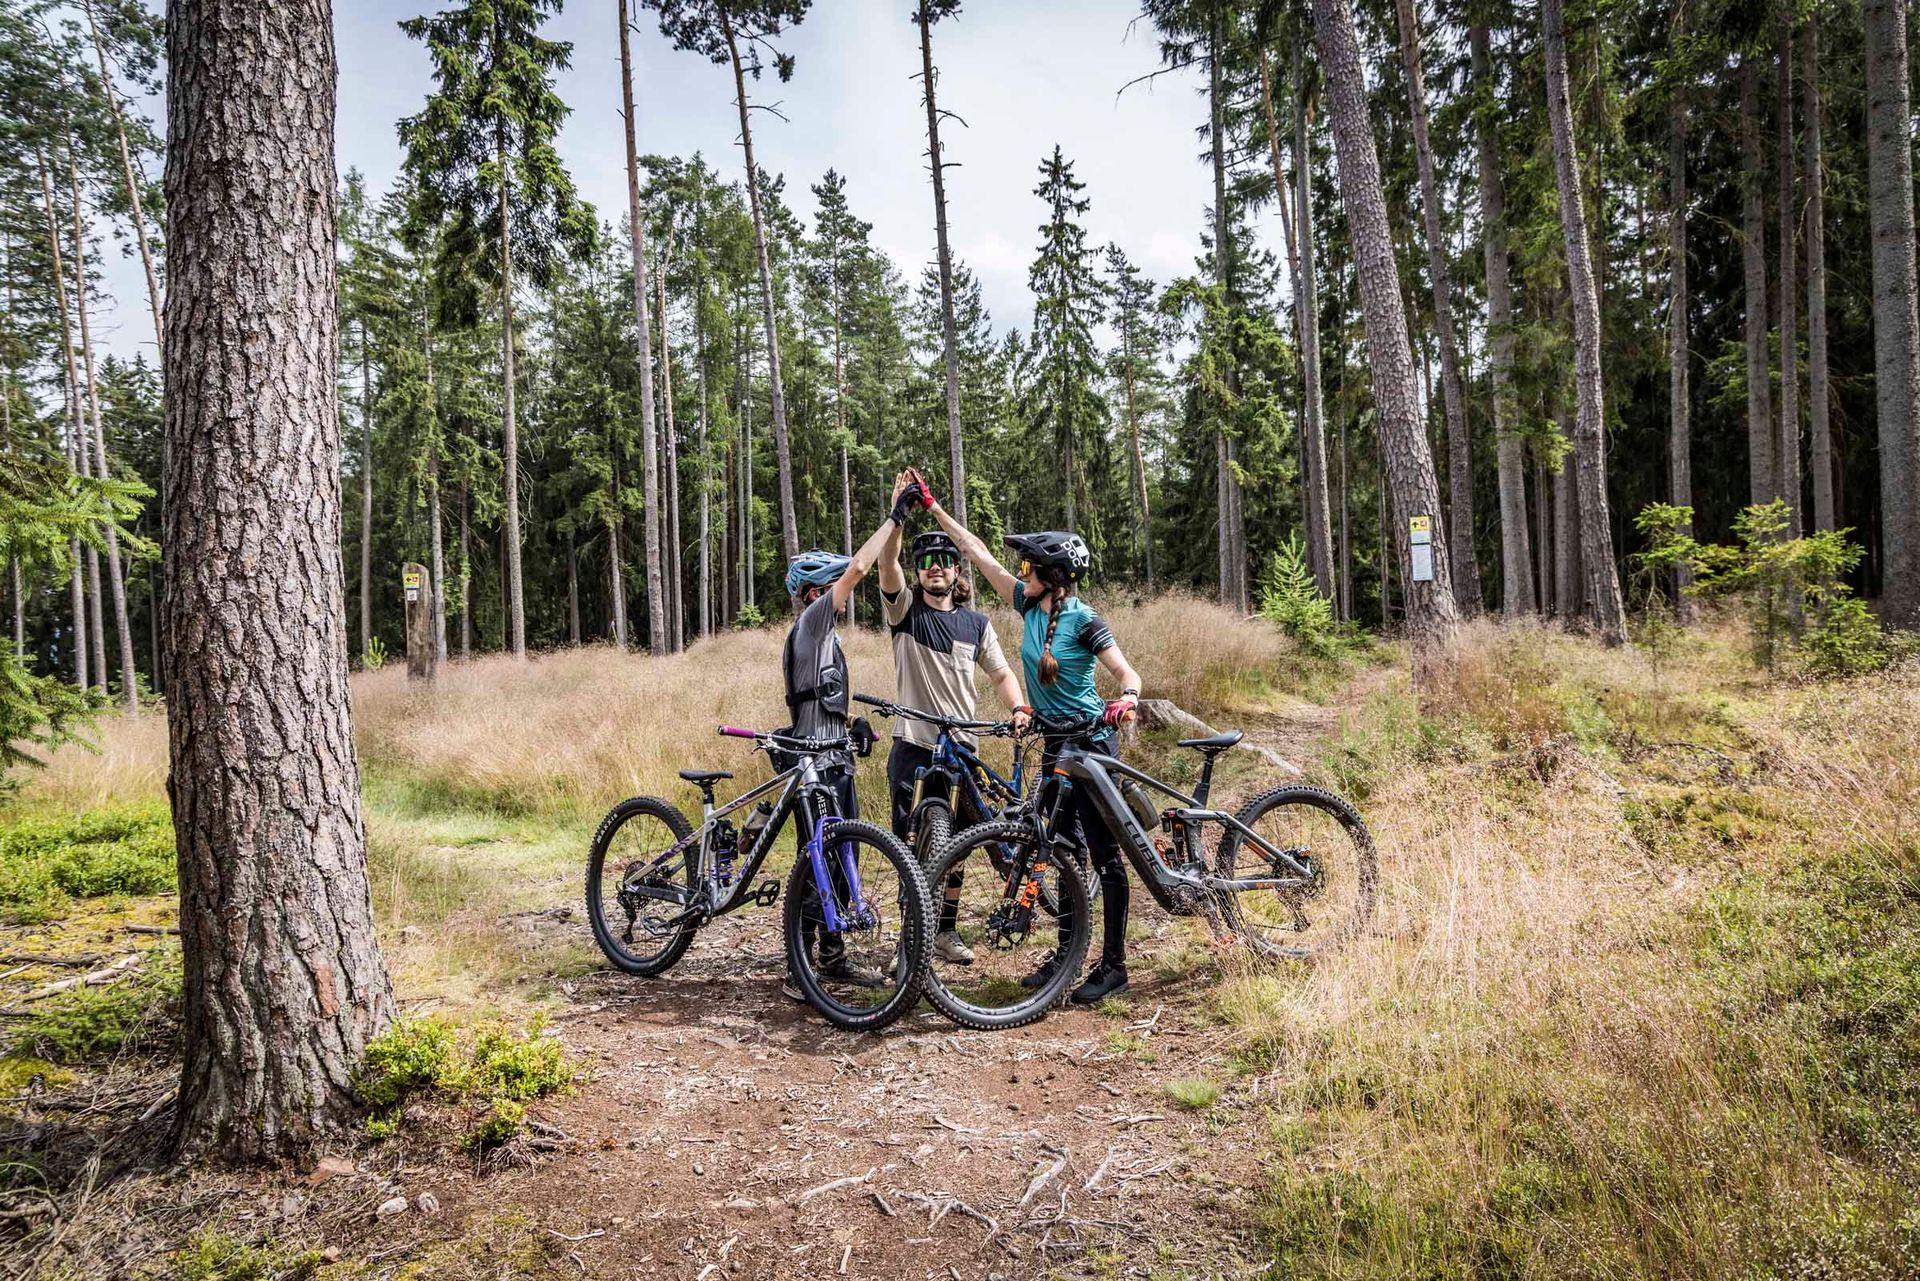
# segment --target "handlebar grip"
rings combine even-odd
[[[886,708],[890,703],[886,700],[859,693],[853,693],[851,697],[853,701],[866,705],[878,708]]]
[[[740,738],[755,739],[759,737],[755,731],[736,727],[723,725],[718,727],[718,735]]]

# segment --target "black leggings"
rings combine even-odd
[[[1090,853],[1100,885],[1103,904],[1103,930],[1101,963],[1112,967],[1125,965],[1125,941],[1130,891],[1125,865],[1113,835],[1085,786],[1073,785],[1063,814],[1069,831],[1077,830]],[[1056,782],[1051,771],[1061,745],[1049,740],[1043,754],[1040,778],[1050,783]],[[1111,733],[1086,743],[1088,749],[1104,754],[1112,754],[1116,745]],[[1062,785],[1070,782],[1063,778],[1056,781]]]

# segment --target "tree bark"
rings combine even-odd
[[[81,440],[77,363],[65,282],[62,248],[45,148],[37,152],[44,216],[64,353],[64,383],[68,425],[65,452],[66,463],[78,474],[85,475],[89,470]],[[72,620],[71,643],[75,687],[84,690],[89,688],[89,649],[84,569],[85,561],[81,540],[76,536],[69,538],[69,591]]]
[[[1749,459],[1749,503],[1762,504],[1772,500],[1774,488],[1773,432],[1770,382],[1768,276],[1765,251],[1765,207],[1758,109],[1758,84],[1754,57],[1744,56],[1741,67],[1742,249],[1745,283],[1745,324]]]
[[[959,389],[959,371],[952,289],[952,275],[942,154],[938,128],[939,114],[936,103],[936,74],[931,55],[930,24],[927,0],[921,0],[916,14],[920,29],[924,96],[929,142],[929,158],[936,211],[936,246],[941,299],[945,398],[949,450],[951,511],[963,526],[967,519],[967,501]]]
[[[1128,317],[1122,315],[1120,322],[1125,391],[1131,459],[1136,501],[1138,541],[1149,593],[1154,589],[1154,573],[1150,506],[1137,408],[1133,358],[1133,332]]]
[[[1920,482],[1920,301],[1917,297],[1906,0],[1864,0],[1862,10],[1866,52],[1867,115],[1876,389],[1881,498],[1883,618],[1896,627],[1920,627],[1920,532],[1915,529],[1916,484]]]
[[[360,646],[363,665],[370,662],[373,638],[372,629],[371,557],[373,505],[372,464],[372,440],[374,427],[371,410],[370,377],[366,331],[364,321],[360,325],[360,361],[362,382],[360,400],[361,425],[359,458],[360,474],[359,600]]]
[[[1489,112],[1476,123],[1479,189],[1484,239],[1484,258],[1488,305],[1488,348],[1500,507],[1502,564],[1502,611],[1509,619],[1530,614],[1536,610],[1525,484],[1525,439],[1520,433],[1513,378],[1514,338],[1503,184],[1496,127]],[[1493,100],[1494,88],[1488,27],[1476,23],[1470,30],[1471,63],[1475,85],[1488,103]]]
[[[1416,514],[1431,514],[1436,524],[1436,543],[1442,542],[1444,523],[1433,462],[1417,408],[1412,355],[1366,95],[1364,76],[1349,0],[1312,0],[1344,205],[1348,218],[1363,309],[1383,463],[1393,508],[1391,542],[1402,565],[1410,562],[1409,521]],[[1419,647],[1430,649],[1450,643],[1459,619],[1447,557],[1434,557],[1434,582],[1406,584],[1406,629]]]
[[[112,478],[105,441],[91,341],[87,296],[88,288],[82,198],[75,154],[69,141],[69,166],[72,206],[76,288],[76,306],[96,474],[103,479]],[[129,617],[125,575],[116,525],[106,524],[107,573],[118,646],[122,688],[121,697],[129,713],[137,713],[139,705],[133,640]],[[104,679],[104,633],[97,651],[101,658],[101,674]]]
[[[1577,623],[1582,619],[1586,594],[1583,586],[1576,454],[1570,443],[1553,481],[1554,501],[1554,595],[1555,615],[1564,622]],[[1571,442],[1573,425],[1563,410],[1560,416],[1559,430],[1563,438]]]
[[[775,296],[765,224],[753,150],[743,68],[726,5],[717,7],[736,83],[736,96],[762,299],[768,360],[772,430],[775,445],[783,556],[791,562],[799,553],[787,419],[782,383]]]
[[[1691,480],[1691,436],[1690,357],[1687,210],[1688,205],[1687,148],[1687,103],[1681,95],[1671,107],[1669,141],[1670,198],[1669,301],[1669,355],[1670,427],[1668,462],[1670,503],[1691,510],[1694,501]],[[1675,568],[1674,609],[1681,621],[1688,621],[1693,613],[1689,590],[1693,577],[1690,565],[1683,562]],[[1690,517],[1681,531],[1691,535],[1694,526]]]
[[[525,619],[522,571],[522,537],[519,506],[515,385],[513,278],[509,200],[509,168],[505,120],[496,124],[496,162],[499,167],[498,221],[501,240],[501,274],[500,297],[502,321],[504,505],[508,647],[515,658],[525,658]]]
[[[1218,573],[1220,602],[1244,614],[1250,608],[1245,556],[1245,538],[1238,481],[1234,473],[1234,443],[1226,423],[1227,405],[1217,406],[1221,419],[1216,428]],[[1224,0],[1214,0],[1208,58],[1211,150],[1214,182],[1214,241],[1216,281],[1225,296],[1231,293],[1231,248],[1225,172],[1225,107],[1220,68],[1226,41],[1223,29]],[[1236,354],[1230,349],[1225,377],[1229,398],[1237,398],[1239,380]]]
[[[1806,164],[1805,240],[1806,244],[1810,441],[1814,528],[1825,532],[1836,528],[1827,335],[1824,222],[1822,114],[1817,10],[1809,9],[1802,32],[1803,127],[1805,132]]]
[[[161,341],[162,329],[161,295],[146,227],[139,180],[132,162],[125,124],[124,112],[110,70],[94,13],[92,0],[85,0],[84,7],[97,57],[104,93],[111,110],[124,176],[128,191],[131,217],[142,261],[150,309],[157,344]]]
[[[352,1083],[368,1042],[395,1013],[370,905],[357,767],[349,720],[341,556],[335,283],[334,40],[324,1],[171,0],[167,10],[169,143],[165,186],[171,286],[164,345],[166,448],[171,490],[164,540],[171,803],[179,857],[184,985],[183,1063],[173,1139],[175,1153],[255,1160],[288,1156],[349,1127],[357,1112]]]
[[[696,302],[695,327],[697,350],[699,402],[698,432],[700,468],[698,606],[700,618],[698,632],[701,639],[709,638],[713,632],[711,518],[712,481],[709,436],[706,330],[703,311]],[[704,298],[704,281],[698,285]]]
[[[423,309],[423,361],[426,377],[431,436],[429,442],[427,476],[427,500],[430,537],[430,568],[433,599],[433,628],[436,665],[448,660],[446,613],[445,559],[441,486],[441,433],[434,379],[431,321],[431,305]]]
[[[460,598],[462,606],[460,637],[461,658],[470,660],[472,651],[472,580],[470,550],[470,524],[471,492],[470,485],[462,485],[459,536],[460,578]]]
[[[1580,511],[1581,552],[1592,617],[1601,640],[1608,645],[1626,644],[1626,618],[1614,556],[1606,484],[1606,450],[1599,300],[1592,269],[1567,86],[1566,50],[1561,0],[1542,0],[1548,105],[1574,319],[1576,411],[1574,436]]]
[[[1473,616],[1485,608],[1475,551],[1471,449],[1459,357],[1452,320],[1450,278],[1440,193],[1436,184],[1424,92],[1419,29],[1412,0],[1396,0],[1401,46],[1408,84],[1417,167],[1419,176],[1438,341],[1449,460],[1449,500],[1448,545],[1453,590],[1463,615]]]
[[[663,642],[664,630],[658,453],[654,422],[653,386],[648,367],[652,354],[643,212],[641,206],[627,0],[617,0],[629,219],[633,274],[633,296],[638,328],[638,350],[643,471],[643,501],[646,513],[644,542],[649,646],[656,652],[668,652]],[[616,645],[623,650],[628,645],[623,608],[616,612]]]
[[[1785,536],[1797,539],[1803,526],[1802,513],[1798,376],[1797,269],[1793,119],[1793,51],[1791,29],[1782,27],[1777,78],[1779,277],[1780,410],[1774,448],[1776,492],[1789,504],[1789,522]]]

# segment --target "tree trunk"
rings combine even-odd
[[[1536,611],[1525,485],[1525,440],[1520,432],[1513,380],[1514,338],[1503,184],[1500,172],[1499,143],[1492,121],[1483,116],[1476,124],[1479,188],[1484,237],[1484,257],[1488,307],[1488,349],[1500,506],[1502,565],[1502,612],[1511,619]],[[1478,23],[1469,30],[1474,84],[1491,102],[1494,91],[1488,27]]]
[[[1312,0],[1344,205],[1349,223],[1362,303],[1383,463],[1393,505],[1392,544],[1401,563],[1410,562],[1409,521],[1416,514],[1433,516],[1437,545],[1445,534],[1432,456],[1417,409],[1412,355],[1366,96],[1364,75],[1349,0]],[[1432,583],[1406,583],[1406,629],[1418,646],[1429,649],[1450,643],[1459,618],[1447,557],[1435,556]]]
[[[446,591],[440,455],[441,451],[440,428],[434,378],[431,321],[431,305],[423,310],[423,361],[426,377],[431,436],[429,442],[426,491],[430,532],[430,569],[433,600],[433,627],[436,664],[446,662],[448,655],[446,619]]]
[[[1227,404],[1216,406],[1220,419],[1216,427],[1218,573],[1220,603],[1245,614],[1250,605],[1245,568],[1245,540],[1237,478],[1234,473],[1234,444],[1226,426]],[[1220,67],[1226,41],[1223,30],[1224,0],[1214,0],[1208,57],[1210,126],[1214,187],[1214,241],[1216,281],[1225,295],[1231,292],[1231,252],[1225,169],[1225,106]],[[1237,399],[1239,380],[1236,354],[1231,350],[1231,335],[1225,377],[1229,401]]]
[[[1570,445],[1554,478],[1554,595],[1555,615],[1566,623],[1578,623],[1584,614],[1585,591],[1583,586],[1576,453]],[[1571,442],[1573,425],[1562,410],[1559,426],[1561,437]]]
[[[846,393],[844,351],[843,300],[840,273],[842,265],[837,250],[832,265],[832,316],[834,331],[834,373],[836,428],[839,444],[840,476],[843,494],[841,521],[844,554],[851,558],[855,549],[853,539],[853,511],[845,404]],[[936,164],[934,170],[936,182],[936,198],[942,212],[941,241],[944,250],[944,200],[938,185],[940,167]],[[857,614],[857,596],[848,600],[848,622],[855,622]],[[950,360],[952,351],[951,312],[948,308],[948,351]],[[925,46],[924,3],[920,12],[923,25],[923,50]],[[951,405],[957,418],[957,391]],[[959,458],[957,442],[953,445],[955,461]],[[943,253],[943,287],[946,282]]]
[[[43,147],[37,154],[49,253],[63,344],[65,401],[67,408],[68,430],[65,445],[66,464],[81,476],[89,470],[80,442],[83,434],[79,414],[77,362],[66,290],[62,250],[47,159]],[[81,540],[76,536],[69,538],[69,591],[72,620],[71,642],[75,687],[84,690],[89,687],[87,610],[84,571],[85,560]]]
[[[1533,458],[1534,487],[1533,497],[1536,597],[1541,615],[1556,613],[1553,572],[1553,538],[1550,520],[1553,497],[1545,462],[1537,450]]]
[[[772,430],[775,445],[783,556],[790,561],[799,554],[787,420],[783,392],[777,326],[776,302],[761,197],[757,180],[743,70],[727,9],[723,4],[718,9],[736,85],[736,96],[762,299],[768,360]]]
[[[1471,443],[1451,308],[1450,276],[1440,194],[1436,183],[1426,108],[1420,50],[1420,34],[1412,0],[1397,0],[1398,21],[1410,100],[1417,169],[1420,182],[1439,353],[1449,461],[1449,498],[1448,547],[1453,589],[1462,614],[1470,617],[1485,608],[1475,551]]]
[[[360,449],[359,613],[362,665],[370,662],[372,641],[371,558],[373,503],[372,467],[372,441],[374,426],[371,411],[370,378],[367,341],[364,322],[359,325],[361,378],[360,413],[361,420]]]
[[[470,485],[462,485],[459,536],[459,545],[462,616],[460,635],[460,647],[462,660],[470,659],[472,651],[472,580],[470,550],[470,522],[471,494]]]
[[[699,536],[700,540],[698,582],[699,635],[701,639],[709,638],[713,632],[711,518],[712,478],[709,445],[707,362],[705,319],[700,309],[696,305],[695,328],[697,347],[699,403],[698,432],[700,469]],[[704,282],[700,286],[704,296]]]
[[[577,647],[581,641],[581,626],[577,556],[573,533],[570,528],[567,536],[566,565],[569,644]],[[609,567],[617,582],[617,566],[609,557]]]
[[[1137,517],[1137,541],[1149,592],[1154,588],[1154,576],[1150,505],[1140,427],[1138,417],[1133,363],[1132,328],[1124,316],[1121,321],[1122,360]]]
[[[1802,32],[1803,123],[1806,152],[1806,200],[1805,217],[1810,430],[1810,460],[1815,530],[1830,531],[1836,528],[1832,442],[1829,410],[1830,386],[1828,365],[1824,233],[1822,110],[1819,79],[1818,10],[1809,9]]]
[[[683,564],[680,528],[679,477],[666,286],[668,244],[663,241],[659,249],[657,290],[659,303],[659,341],[664,427],[665,464],[662,476],[667,526],[663,567],[664,587],[667,594],[667,653],[679,653],[684,647]]]
[[[323,0],[290,0],[267,8],[245,0],[171,0],[167,10],[169,135],[166,192],[171,291],[165,319],[166,449],[171,491],[164,539],[170,790],[178,851],[184,980],[183,1063],[173,1136],[175,1155],[258,1160],[292,1155],[351,1126],[357,1111],[352,1084],[368,1043],[395,1014],[369,900],[358,771],[349,721],[341,557],[335,293],[334,40]]]
[[[87,273],[82,200],[76,161],[70,139],[69,162],[73,224],[77,314],[96,474],[103,479],[111,478],[100,407],[87,304]],[[138,692],[132,632],[130,625],[125,575],[116,525],[108,523],[105,528],[108,584],[111,594],[122,688],[121,696],[129,713],[138,712]],[[100,639],[101,674],[104,682],[104,633]]]
[[[939,114],[936,103],[936,74],[931,55],[930,26],[927,0],[921,0],[916,14],[921,36],[922,72],[929,143],[929,158],[936,211],[936,247],[941,299],[945,402],[949,450],[951,511],[963,526],[968,517],[959,391],[959,371],[952,289],[952,275],[942,154],[938,128]]]
[[[740,592],[742,609],[755,607],[753,480],[753,437],[751,425],[753,353],[743,345],[744,371],[742,398],[742,446],[740,464]]]
[[[499,167],[498,221],[501,240],[501,274],[500,297],[502,321],[503,402],[504,509],[508,647],[515,658],[524,658],[526,651],[519,498],[515,398],[513,279],[506,126],[503,120],[496,125],[496,162]]]
[[[1742,248],[1745,282],[1745,323],[1749,458],[1749,503],[1759,505],[1771,500],[1774,488],[1773,433],[1770,384],[1768,274],[1765,251],[1765,209],[1759,124],[1757,75],[1753,56],[1743,57],[1741,69]]]
[[[1593,618],[1602,641],[1610,646],[1626,643],[1625,613],[1614,556],[1606,486],[1606,450],[1599,300],[1592,269],[1567,86],[1567,65],[1561,0],[1542,0],[1548,103],[1574,319],[1576,407],[1575,438],[1580,512],[1581,552]]]
[[[647,368],[653,351],[650,325],[643,212],[641,208],[627,0],[617,0],[628,202],[633,273],[633,297],[638,329],[638,349],[643,467],[644,536],[649,647],[655,652],[665,652],[662,571],[659,512],[658,451],[655,433],[652,379]],[[623,609],[616,612],[616,645],[623,650],[627,644]]]
[[[1284,176],[1267,53],[1263,47],[1259,54],[1262,100],[1278,204],[1282,213],[1294,303],[1303,381],[1302,456],[1303,518],[1306,526],[1308,559],[1321,595],[1335,596],[1328,503],[1325,440],[1318,341],[1317,287],[1314,277],[1310,176],[1309,130],[1297,48],[1292,66],[1295,167],[1298,179],[1297,212],[1288,218],[1289,186]]]
[[[104,92],[112,114],[125,182],[128,190],[131,218],[142,261],[151,315],[157,344],[161,341],[162,325],[161,300],[151,247],[146,229],[140,183],[131,159],[123,110],[109,67],[93,10],[92,0],[84,0],[84,6],[96,53]]]
[[[1920,480],[1920,308],[1917,304],[1906,0],[1862,0],[1866,53],[1867,115],[1876,389],[1881,498],[1883,617],[1895,627],[1920,627],[1920,531],[1916,531],[1916,485]]]
[[[1691,477],[1690,357],[1687,212],[1687,104],[1682,96],[1671,105],[1669,138],[1670,212],[1669,383],[1670,387],[1669,500],[1675,507],[1693,508]],[[1691,567],[1683,562],[1675,568],[1674,610],[1683,623],[1694,614],[1689,591],[1693,578]],[[1681,531],[1691,535],[1694,522],[1689,518]]]
[[[1802,515],[1798,377],[1797,268],[1793,131],[1792,37],[1790,29],[1782,28],[1777,80],[1779,273],[1780,410],[1774,447],[1775,491],[1789,504],[1789,522],[1785,536],[1797,539],[1803,526]]]

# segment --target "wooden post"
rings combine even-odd
[[[408,675],[410,680],[434,681],[437,673],[437,657],[434,626],[434,597],[428,569],[417,563],[407,563],[403,568],[403,585],[405,597],[405,627]]]

